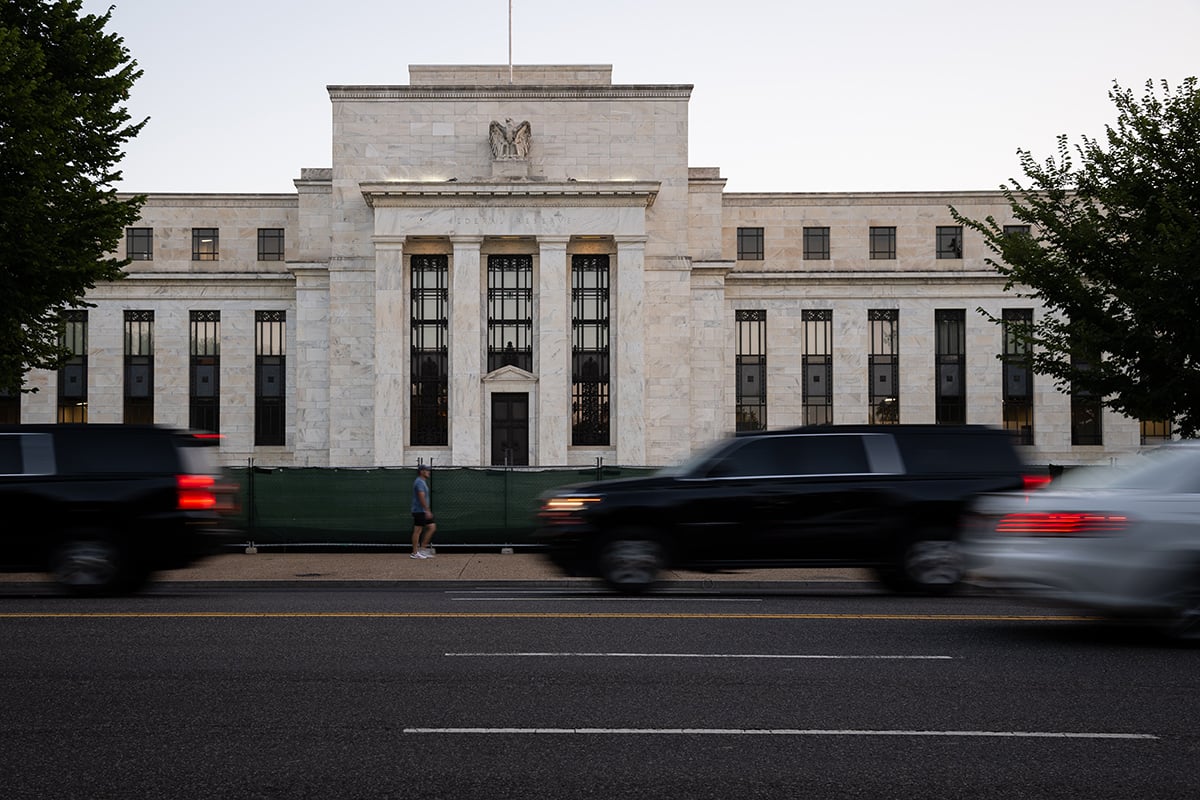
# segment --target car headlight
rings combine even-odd
[[[554,514],[563,514],[578,513],[589,506],[600,502],[602,498],[597,495],[565,495],[551,497],[544,501],[542,509],[543,513]]]

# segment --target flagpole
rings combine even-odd
[[[508,39],[509,71],[509,83],[513,84],[513,70],[512,47],[512,0],[509,0]]]

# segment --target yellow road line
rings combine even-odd
[[[891,621],[1030,621],[1039,622],[1096,620],[1100,618],[1089,616],[1038,615],[919,614],[844,614],[826,613],[760,614],[598,612],[594,613],[543,612],[0,612],[0,619],[92,619],[121,618],[179,619],[186,618],[357,618],[380,619],[677,619],[730,620],[868,620]]]

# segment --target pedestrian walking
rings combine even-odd
[[[430,469],[428,465],[420,464],[413,485],[411,510],[413,517],[412,548],[411,558],[418,559],[430,558],[435,555],[430,545],[436,529],[436,525],[431,506],[429,483]]]

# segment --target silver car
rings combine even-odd
[[[1200,640],[1200,442],[1177,442],[1138,456],[1132,465],[1084,470],[1038,492],[980,496],[972,505],[964,525],[961,543],[970,582],[1104,614],[1152,622],[1174,638]]]

